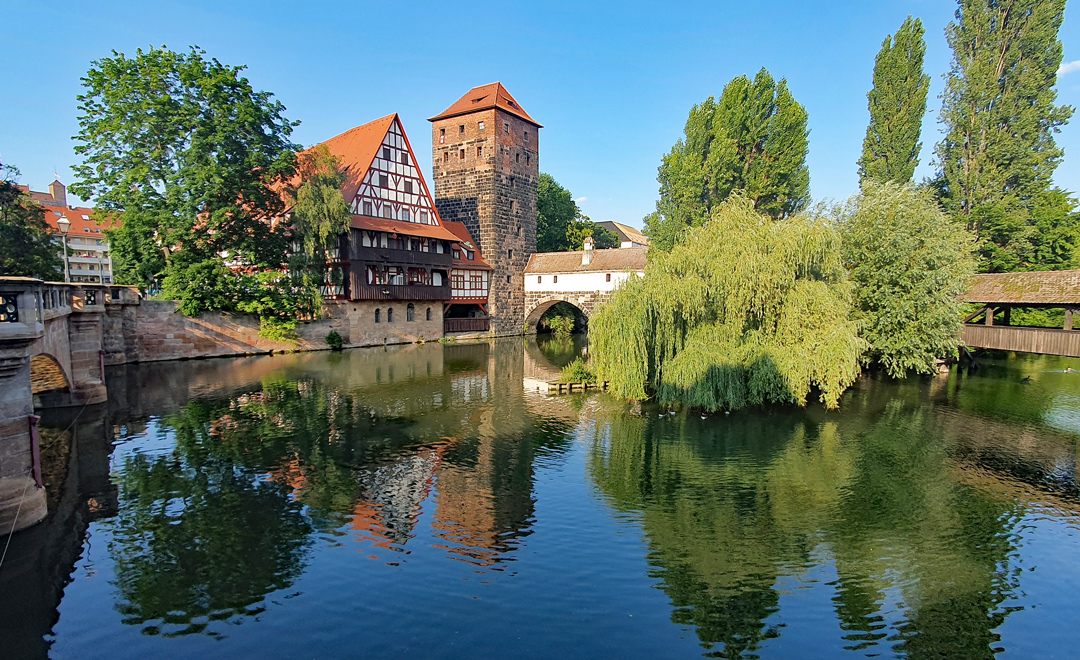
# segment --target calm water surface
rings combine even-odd
[[[1080,644],[1080,492],[1076,479],[1076,441],[1080,433],[1080,374],[1063,372],[1078,361],[1033,356],[985,359],[979,371],[897,383],[865,378],[844,397],[841,411],[781,409],[707,416],[628,404],[600,394],[548,397],[528,390],[574,356],[580,346],[514,339],[485,344],[425,345],[311,354],[134,365],[109,372],[109,405],[47,416],[43,440],[52,515],[48,521],[14,537],[0,576],[0,657],[18,658],[330,658],[577,658],[1075,657]]]

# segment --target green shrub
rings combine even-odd
[[[296,342],[299,338],[295,330],[298,322],[294,320],[285,320],[273,317],[262,317],[260,320],[260,327],[259,336],[269,340],[281,342]]]
[[[331,349],[337,351],[342,350],[343,344],[343,339],[337,331],[332,330],[326,337],[326,342]]]
[[[556,337],[569,337],[572,333],[575,323],[574,318],[566,316],[556,316],[547,320],[547,324],[552,333]]]
[[[588,365],[580,356],[561,370],[560,382],[583,383],[596,384],[596,377]]]

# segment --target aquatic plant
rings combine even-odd
[[[582,358],[578,357],[572,362],[564,367],[561,372],[560,382],[595,384],[597,382],[596,375],[589,366]]]

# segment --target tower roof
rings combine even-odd
[[[497,108],[525,120],[539,128],[543,127],[528,115],[528,114],[499,82],[473,88],[440,114],[430,118],[429,121],[433,121],[471,113],[476,111]]]

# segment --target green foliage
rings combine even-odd
[[[738,408],[768,402],[805,404],[811,389],[816,387],[827,408],[836,408],[841,393],[856,379],[864,345],[851,318],[851,291],[842,262],[839,234],[814,215],[800,215],[777,222],[754,209],[753,201],[737,195],[716,207],[709,222],[689,232],[686,240],[668,253],[656,253],[643,276],[624,283],[590,321],[590,341],[596,377],[609,381],[613,393],[627,398],[646,398],[652,388],[659,400],[713,410]]]
[[[921,148],[920,136],[930,78],[922,72],[926,46],[924,39],[925,30],[920,19],[908,16],[894,37],[887,37],[875,61],[873,88],[867,95],[870,118],[859,163],[860,180],[905,183],[912,180]]]
[[[339,351],[343,349],[343,340],[340,334],[336,330],[332,330],[325,338],[327,344],[332,350]]]
[[[181,54],[162,47],[138,52],[131,59],[120,53],[94,62],[83,81],[85,90],[79,97],[80,126],[75,149],[85,160],[75,168],[78,180],[70,190],[86,199],[93,199],[101,212],[123,211],[123,226],[108,232],[117,281],[148,286],[156,279],[172,280],[168,288],[197,295],[195,287],[181,283],[185,272],[203,263],[197,270],[202,282],[215,291],[233,288],[225,271],[217,267],[225,257],[237,270],[282,269],[289,239],[286,224],[266,222],[286,210],[280,191],[294,174],[294,146],[288,139],[295,124],[283,117],[284,107],[267,92],[255,91],[240,73],[244,67],[225,66],[196,48]],[[202,307],[219,297],[216,293],[184,307]]]
[[[555,316],[550,318],[546,319],[546,325],[555,337],[568,337],[572,334],[575,324],[575,319],[571,316]]]
[[[745,76],[736,77],[726,85],[718,102],[712,97],[692,108],[684,130],[684,135],[664,158],[659,168],[660,197],[656,213],[645,217],[645,228],[654,249],[669,250],[680,241],[689,228],[701,226],[728,196],[737,191],[752,202],[755,209],[775,219],[788,216],[804,208],[809,200],[809,173],[805,163],[808,150],[807,114],[802,105],[795,101],[783,79],[778,82],[763,68],[752,81]]]
[[[48,231],[49,227],[44,218],[44,209],[14,185],[20,171],[10,166],[4,166],[0,171],[0,276],[23,276],[54,281],[63,279],[62,250]]]
[[[1073,211],[1046,213],[1046,200],[1039,197],[1051,191],[1052,175],[1063,154],[1052,136],[1072,117],[1072,107],[1056,105],[1056,72],[1062,62],[1062,45],[1058,38],[1066,0],[1019,0],[1007,4],[982,0],[960,0],[955,20],[945,32],[953,53],[952,69],[946,77],[941,119],[948,133],[937,149],[944,203],[949,211],[981,238],[982,270],[994,272],[1040,268],[1038,238],[1046,232],[1058,238],[1064,232],[1070,245],[1075,242]],[[1045,265],[1051,267],[1063,261],[1058,254]],[[1049,202],[1055,208],[1065,197],[1059,190],[1057,202]]]
[[[569,191],[558,183],[548,173],[541,173],[537,185],[538,203],[537,252],[548,252],[581,250],[586,237],[593,236],[598,249],[619,247],[618,235],[592,222],[589,217],[583,214]]]
[[[575,383],[583,383],[594,384],[597,382],[596,375],[585,361],[580,356],[561,369],[560,382]]]
[[[297,326],[297,321],[292,319],[284,319],[273,317],[261,317],[259,336],[265,339],[281,342],[296,342],[299,337],[295,331]]]
[[[450,344],[456,342],[456,337],[450,337],[444,336],[437,341],[441,344]]]
[[[934,373],[936,359],[954,356],[958,348],[962,314],[960,297],[974,268],[974,236],[943,213],[929,190],[894,183],[880,184],[867,179],[861,193],[849,201],[840,220],[845,260],[851,269],[851,277],[855,285],[855,317],[860,325],[860,335],[869,345],[866,361],[879,363],[891,377],[900,378],[909,372]]]

